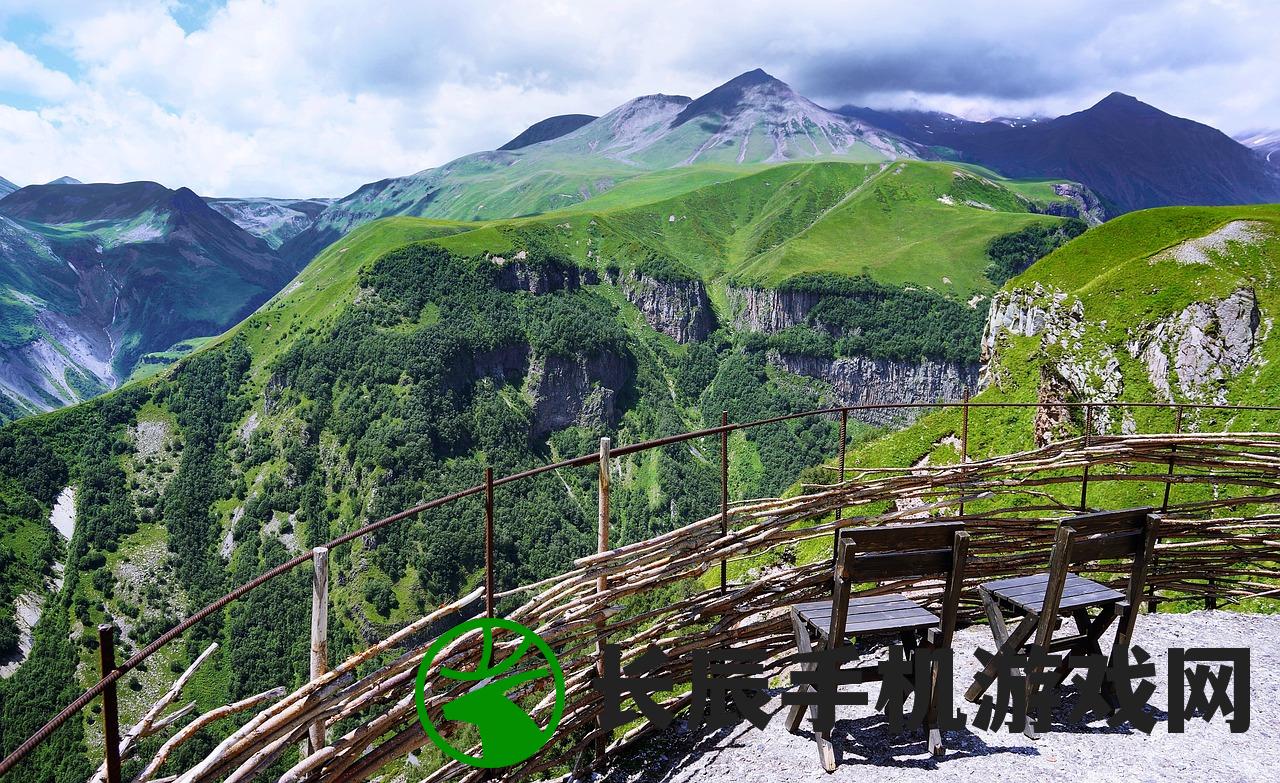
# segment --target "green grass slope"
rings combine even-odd
[[[990,173],[943,163],[904,162],[891,165],[788,241],[743,260],[737,272],[737,278],[770,285],[801,272],[867,273],[881,282],[896,284],[913,283],[964,296],[991,288],[982,273],[988,262],[985,251],[992,237],[1014,231],[1032,223],[1049,223],[1058,219],[1028,212],[1035,200],[1057,200],[1050,188],[1000,178]]]
[[[566,211],[530,218],[484,223],[441,241],[446,246],[463,253],[504,253],[517,249],[523,237],[533,236],[584,265],[634,267],[655,255],[673,259],[705,281],[769,287],[802,273],[827,272],[848,275],[867,274],[881,283],[920,285],[963,298],[993,288],[982,273],[990,261],[985,252],[991,239],[1035,223],[1054,224],[1063,219],[1031,211],[1045,209],[1049,202],[1061,201],[1047,181],[1011,181],[974,167],[913,161],[885,164],[823,161],[775,165],[645,203],[634,202],[689,185],[691,174],[680,177],[668,172],[640,177],[615,191]],[[690,168],[701,180],[710,173]]]
[[[248,318],[213,341],[214,345],[224,345],[233,340],[243,339],[253,357],[255,369],[265,367],[292,344],[292,338],[303,333],[315,334],[333,322],[359,292],[359,273],[385,253],[414,242],[442,238],[470,229],[469,224],[420,218],[393,217],[361,226],[321,253],[292,281]]]
[[[1130,402],[1163,401],[1167,399],[1153,384],[1147,366],[1132,354],[1129,343],[1150,333],[1156,324],[1167,323],[1196,303],[1217,303],[1240,289],[1253,291],[1260,316],[1249,363],[1238,373],[1225,372],[1217,385],[1188,394],[1172,368],[1168,379],[1175,402],[1194,402],[1218,397],[1239,405],[1280,405],[1280,338],[1271,327],[1280,310],[1280,205],[1160,208],[1127,214],[1092,230],[1054,252],[1005,285],[1004,294],[1020,293],[1046,306],[1060,296],[1068,309],[1078,301],[1084,317],[1078,335],[1066,342],[1047,343],[1042,336],[1003,335],[998,342],[990,374],[995,382],[974,398],[984,402],[1040,402],[1041,369],[1055,369],[1066,363],[1092,368],[1083,387],[1067,397],[1081,401],[1099,401],[1102,374],[1120,382],[1114,399]],[[946,439],[960,431],[960,413],[943,410],[861,449],[856,458],[860,464],[911,465],[927,455],[933,464],[952,463],[959,457]],[[970,413],[970,456],[981,458],[1034,447],[1033,411],[976,408]],[[1190,413],[1185,426],[1207,430],[1277,429],[1280,417],[1271,412],[1205,412]],[[1139,432],[1172,431],[1174,414],[1168,408],[1134,409],[1129,427]],[[1101,489],[1097,503],[1140,503],[1152,498],[1132,496],[1124,489]],[[1118,410],[1107,421],[1107,431],[1119,432],[1124,419]],[[1067,434],[1082,432],[1083,423],[1077,413]],[[1211,339],[1217,327],[1211,322],[1204,331]],[[1108,373],[1107,360],[1116,363]]]

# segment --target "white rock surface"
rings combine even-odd
[[[74,532],[76,516],[75,507],[75,488],[68,486],[61,491],[51,512],[50,522],[65,539],[70,540]]]
[[[33,642],[33,630],[41,617],[44,601],[44,595],[34,592],[21,594],[16,600],[15,617],[18,634],[18,650],[17,655],[8,659],[0,660],[0,679],[10,677],[29,656]]]
[[[1245,370],[1253,357],[1261,317],[1253,288],[1241,288],[1218,302],[1195,302],[1177,314],[1138,331],[1127,344],[1130,355],[1144,361],[1151,383],[1166,400],[1173,400],[1175,395],[1170,383],[1171,366],[1181,395],[1191,400],[1226,404],[1226,391],[1221,382],[1235,377]]]
[[[1214,263],[1213,256],[1225,254],[1230,243],[1250,245],[1263,241],[1269,233],[1267,224],[1256,221],[1235,220],[1224,225],[1209,234],[1184,241],[1152,256],[1150,263],[1155,263],[1162,260],[1171,260],[1184,265],[1208,265]]]

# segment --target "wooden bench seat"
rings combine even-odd
[[[984,583],[983,587],[998,600],[1020,610],[1038,613],[1042,610],[1050,576],[1047,572],[1000,580]],[[1118,591],[1073,573],[1067,573],[1059,604],[1059,610],[1080,609],[1122,601],[1125,596]]]
[[[940,626],[940,618],[899,593],[875,596],[850,598],[845,628],[845,637],[851,637],[918,629]],[[816,601],[798,604],[795,608],[801,619],[822,639],[826,639],[831,620],[832,603],[828,601]]]

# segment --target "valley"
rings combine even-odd
[[[26,187],[8,194],[0,205],[0,378],[5,419],[81,401],[122,384],[143,356],[167,349],[185,339],[214,334],[236,323],[293,276],[293,270],[280,263],[266,241],[242,231],[189,190],[169,190],[153,182],[116,185],[56,184]]]

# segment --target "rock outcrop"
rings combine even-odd
[[[1120,399],[1125,387],[1119,352],[1123,351],[1144,364],[1147,379],[1163,401],[1185,400],[1221,404],[1227,403],[1227,382],[1243,373],[1254,360],[1262,318],[1253,288],[1242,287],[1221,300],[1192,303],[1173,315],[1129,329],[1122,346],[1105,333],[1106,322],[1089,323],[1082,300],[1037,283],[1030,287],[994,294],[982,342],[982,370],[979,388],[1000,384],[999,354],[1003,340],[1009,336],[1040,337],[1041,356],[1039,401],[1053,403],[1072,401],[1102,403],[1093,409],[1093,429],[1095,433],[1136,431],[1132,411],[1106,406]],[[1036,420],[1036,442],[1044,443],[1062,436],[1069,429],[1066,408],[1042,410]]]
[[[1029,337],[1043,334],[1046,344],[1060,343],[1065,346],[1078,344],[1083,335],[1084,321],[1083,303],[1077,298],[1069,299],[1064,291],[1046,289],[1038,281],[1029,289],[1002,290],[995,293],[992,297],[981,345],[981,359],[983,366],[982,389],[991,384],[989,373],[993,367],[999,339],[1005,334]]]
[[[860,356],[831,359],[809,356],[789,355],[771,351],[768,356],[770,364],[792,373],[818,379],[830,385],[832,401],[841,405],[908,403],[957,400],[962,397],[966,387],[972,388],[976,382],[978,369],[976,365],[928,360],[909,362]],[[886,408],[850,414],[869,423],[882,425],[915,419],[924,410],[907,408]]]
[[[1071,408],[1059,404],[1078,398],[1078,392],[1049,365],[1040,365],[1040,380],[1037,390],[1037,401],[1052,406],[1036,408],[1033,422],[1034,441],[1038,447],[1072,436],[1072,423]]]
[[[567,264],[562,264],[545,261],[534,264],[528,263],[526,251],[520,250],[510,259],[500,256],[491,256],[489,261],[497,267],[496,284],[500,290],[511,292],[524,291],[539,295],[561,290],[574,289],[599,282],[596,271]]]
[[[818,303],[822,297],[821,293],[804,291],[728,287],[727,294],[732,324],[736,330],[774,333],[790,327],[804,324],[807,315]]]
[[[530,360],[530,348],[522,343],[514,345],[501,346],[490,351],[474,354],[472,358],[473,366],[472,378],[477,379],[488,378],[501,382],[517,379],[528,372]]]
[[[1048,202],[1033,207],[1033,211],[1064,217],[1074,217],[1083,220],[1090,226],[1100,225],[1106,218],[1105,210],[1097,196],[1089,188],[1073,183],[1059,183],[1053,185],[1054,193],[1070,200],[1066,202]]]
[[[982,370],[979,380],[979,390],[999,383],[997,358],[1001,338],[1010,335],[1029,337],[1040,336],[1042,348],[1055,348],[1045,352],[1049,365],[1041,368],[1054,382],[1047,385],[1043,376],[1040,388],[1042,402],[1063,402],[1067,401],[1109,403],[1119,400],[1124,388],[1119,359],[1111,345],[1085,345],[1086,320],[1083,301],[1060,290],[1046,288],[1037,282],[1031,288],[997,292],[993,297],[982,340]],[[1120,416],[1119,426],[1122,431],[1133,430],[1132,418],[1127,412],[1103,406],[1094,409],[1094,431],[1101,433],[1111,431],[1116,424],[1114,418]],[[1052,429],[1047,421],[1037,428],[1037,438]],[[1047,387],[1057,390],[1049,399],[1043,395]]]
[[[1188,400],[1224,404],[1228,401],[1224,382],[1242,373],[1253,358],[1261,317],[1254,290],[1242,287],[1218,302],[1195,302],[1174,315],[1134,331],[1126,346],[1131,356],[1141,360],[1146,367],[1149,380],[1164,400],[1173,401],[1176,395],[1171,379],[1176,381],[1176,391]]]
[[[629,357],[605,351],[592,356],[531,356],[525,383],[533,414],[532,436],[542,437],[556,430],[577,424],[600,432],[617,425],[621,414],[617,401],[618,396],[634,375],[634,369]]]
[[[624,296],[639,309],[648,324],[653,328],[684,344],[705,339],[715,329],[715,316],[705,287],[700,279],[662,280],[633,271],[611,275],[610,281],[619,287]]]

